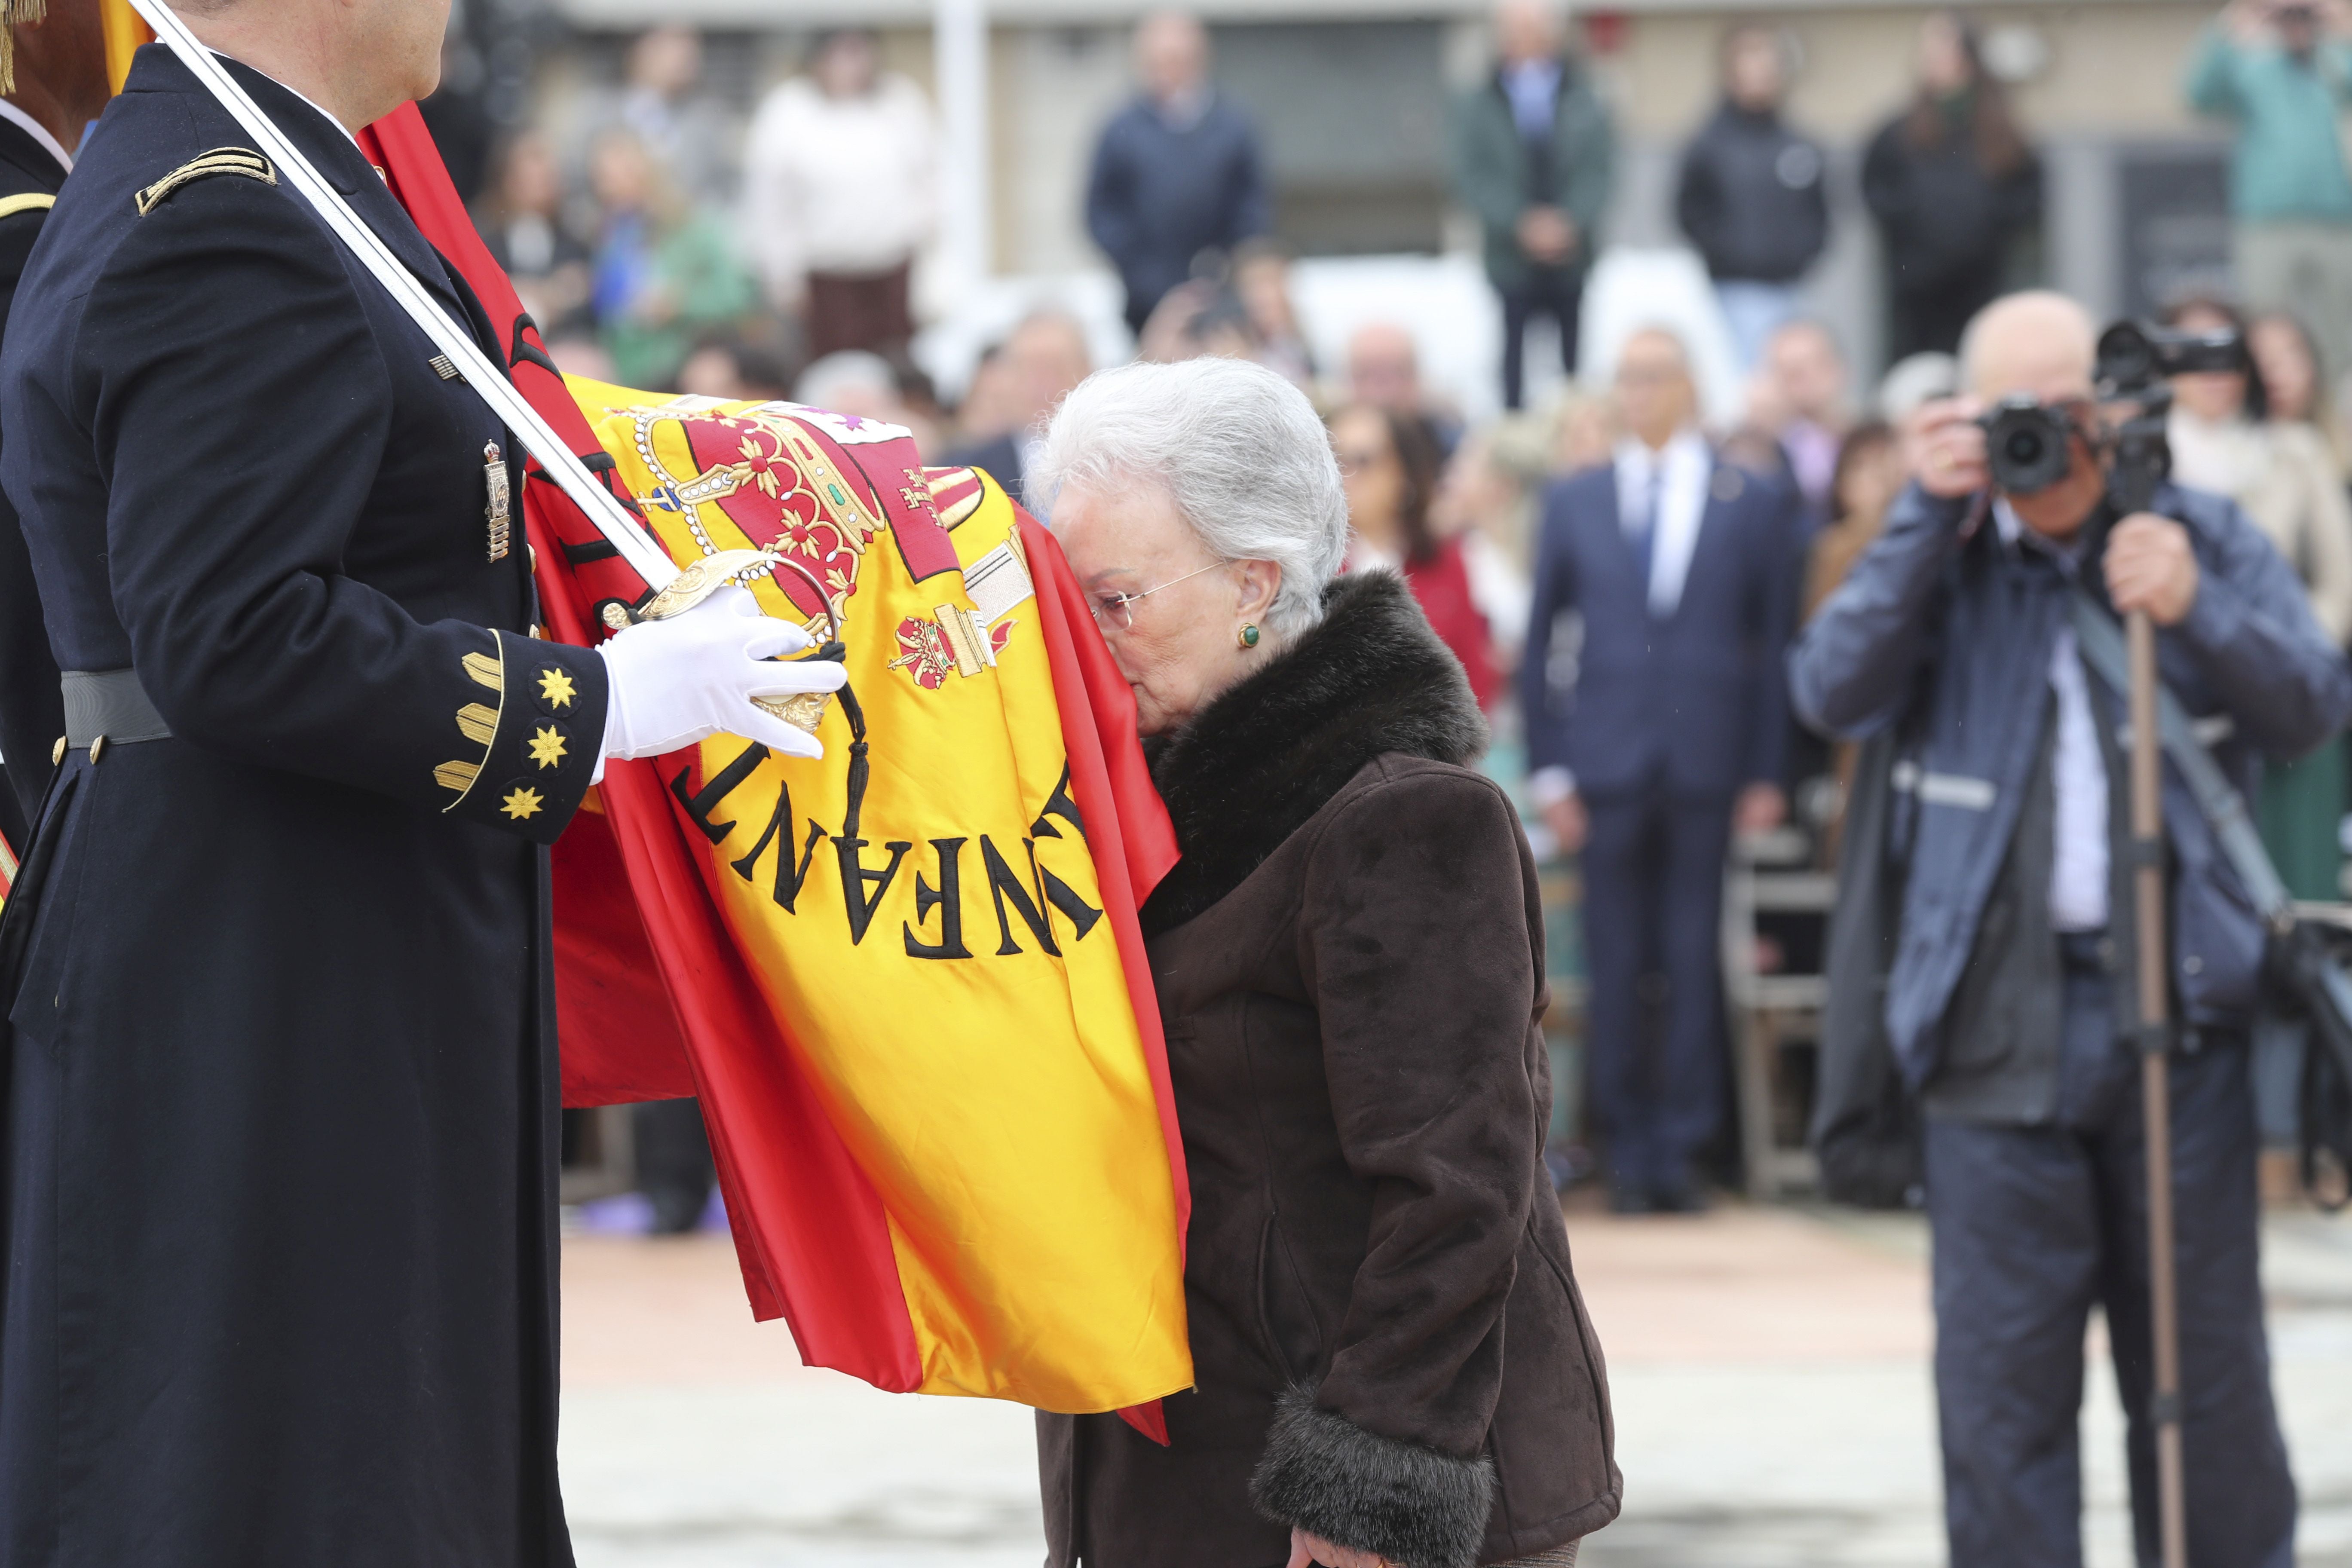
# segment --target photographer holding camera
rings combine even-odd
[[[2103,367],[2090,319],[2064,297],[2039,292],[1996,300],[1971,323],[1963,344],[1965,395],[1921,408],[1906,435],[1916,479],[1889,511],[1885,531],[1791,652],[1791,694],[1800,714],[1825,732],[1898,737],[1885,848],[1902,880],[1883,1009],[1886,1039],[1922,1110],[1950,1561],[1958,1568],[2080,1565],[2078,1423],[2087,1312],[2103,1307],[2129,1426],[2127,1451],[2138,1561],[2157,1560],[2147,1212],[2135,1007],[2134,895],[2122,693],[2084,664],[2074,617],[2147,612],[2158,629],[2159,671],[2242,792],[2267,757],[2305,752],[2352,717],[2352,670],[2315,625],[2293,572],[2233,504],[2165,483],[2126,516],[2110,499],[2117,471],[2153,477],[2146,422],[2116,424],[2095,376],[2152,388],[2172,363]],[[2174,1016],[2170,1070],[2189,1556],[2201,1568],[2287,1568],[2296,1500],[2271,1394],[2258,1272],[2257,1142],[2246,1054],[2266,934],[2196,803],[2168,763],[2164,803]]]

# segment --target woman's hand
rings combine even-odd
[[[1389,1559],[1372,1552],[1336,1545],[1314,1534],[1294,1527],[1291,1537],[1292,1546],[1287,1568],[1310,1568],[1317,1563],[1328,1568],[1395,1568]]]

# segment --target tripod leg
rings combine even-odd
[[[2158,678],[2154,628],[2146,613],[2135,611],[2127,619],[2132,742],[2130,801],[2137,913],[2138,1008],[2147,1173],[2154,1388],[2149,1407],[2157,1450],[2162,1568],[2187,1568],[2185,1494],[2168,1076],[2168,972],[2157,700]]]

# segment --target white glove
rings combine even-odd
[[[629,626],[599,647],[607,668],[610,697],[603,742],[604,759],[660,756],[718,733],[733,734],[761,742],[779,754],[820,758],[824,750],[815,737],[752,704],[751,698],[835,691],[844,684],[845,671],[837,661],[770,662],[775,656],[804,652],[814,644],[803,629],[766,616],[749,589],[730,584],[683,615]]]

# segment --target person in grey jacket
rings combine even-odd
[[[2167,484],[2149,510],[2117,519],[2105,499],[2106,455],[2094,410],[2092,322],[2063,297],[2027,293],[1994,302],[1967,330],[1966,395],[1923,407],[1909,431],[1917,478],[1891,510],[1884,531],[1790,654],[1791,700],[1807,722],[1848,738],[1896,728],[1902,805],[1889,847],[1906,873],[1885,1015],[1893,1052],[1922,1104],[1950,1561],[1958,1567],[2080,1564],[2078,1423],[2086,1314],[2103,1307],[2128,1423],[2127,1454],[2138,1560],[2157,1552],[2142,1133],[2131,1026],[2134,943],[2122,693],[2107,689],[2077,654],[2070,616],[2078,590],[2104,614],[2149,613],[2166,685],[2221,739],[2218,760],[2244,789],[2264,758],[2308,752],[2352,717],[2352,670],[2315,624],[2291,568],[2231,502]],[[2204,1568],[2287,1568],[2296,1499],[2271,1393],[2257,1265],[2256,1141],[2245,1045],[2261,981],[2265,933],[2183,782],[2168,768],[2164,789],[2176,1031],[2170,1049],[2190,1559]],[[1978,416],[1991,400],[2021,393],[2069,410],[2077,428],[2071,473],[2044,490],[2007,496],[1991,489]]]

